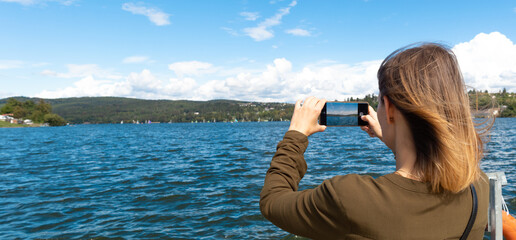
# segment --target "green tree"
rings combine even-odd
[[[13,107],[10,105],[6,104],[0,109],[0,113],[2,114],[6,114],[14,112],[13,111]]]
[[[42,123],[44,122],[44,118],[45,114],[39,110],[34,110],[36,111],[33,111],[31,115],[29,117],[33,122],[38,123]]]
[[[13,112],[13,117],[16,118],[27,118],[25,117],[29,114],[28,113],[27,109],[26,109],[21,106],[18,106],[14,107],[12,114]]]
[[[46,103],[42,98],[36,106],[35,105],[35,109],[36,111],[40,111],[44,114],[48,114],[51,113],[52,109],[50,104]]]
[[[49,114],[44,115],[44,122],[49,124],[49,126],[62,126],[66,125],[66,121],[60,116],[56,114],[49,113]]]
[[[13,113],[14,109],[18,106],[22,106],[22,103],[17,100],[14,98],[10,98],[6,101],[8,102],[0,109],[0,113],[5,114]]]
[[[28,100],[26,101],[21,104],[23,108],[27,110],[29,112],[35,111],[34,110],[36,105],[33,100]]]

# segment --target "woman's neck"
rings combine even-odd
[[[414,172],[414,168],[417,157],[416,149],[412,135],[407,123],[404,118],[399,118],[395,125],[396,131],[395,139],[395,143],[393,151],[395,155],[396,163],[396,173],[404,177],[416,180],[420,180],[420,178],[416,172]]]

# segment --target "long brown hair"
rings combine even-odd
[[[414,169],[415,173],[425,181],[430,183],[433,192],[449,192],[456,193],[468,187],[473,181],[477,180],[481,171],[479,165],[480,161],[483,156],[483,144],[476,130],[472,119],[467,91],[456,57],[450,49],[442,45],[433,43],[423,43],[399,49],[388,56],[382,63],[378,72],[378,76],[380,95],[385,96],[397,107],[406,119],[410,128],[417,153],[417,157]]]

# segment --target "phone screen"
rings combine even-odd
[[[327,102],[321,113],[319,121],[321,125],[334,126],[354,126],[367,125],[367,122],[364,122],[360,117],[364,115],[368,114],[368,103],[336,102]]]

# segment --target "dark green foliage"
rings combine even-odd
[[[46,99],[44,100],[52,105],[53,112],[63,117],[70,123],[119,123],[123,120],[126,124],[135,121],[143,122],[149,120],[153,122],[200,122],[249,121],[275,121],[288,120],[291,118],[293,110],[293,104],[281,103],[266,103],[235,101],[229,100],[195,101],[178,100],[176,101],[168,100],[148,100],[114,97],[84,97],[80,98]],[[25,101],[29,100],[38,101],[41,99],[18,97],[16,99],[20,101]],[[0,104],[4,103],[6,100],[0,100]]]
[[[66,121],[60,116],[56,114],[49,113],[49,114],[44,115],[44,122],[49,124],[49,126],[64,126],[66,125]]]
[[[23,105],[22,104],[22,103],[14,98],[10,98],[6,101],[8,102],[0,108],[0,114],[4,114],[13,113],[15,107]]]
[[[35,106],[35,110],[38,111],[43,112],[41,113],[47,114],[52,112],[52,108],[50,104],[45,102],[43,99],[40,99],[38,104]]]
[[[72,123],[118,123],[122,121],[126,123],[151,121],[156,122],[225,122],[238,120],[239,122],[246,121],[279,121],[290,120],[293,110],[293,104],[283,103],[266,103],[225,100],[197,101],[175,100],[148,100],[114,97],[93,97],[50,99],[44,99],[18,97],[0,100],[0,109],[3,113],[7,110],[13,112],[15,107],[21,105],[26,106],[25,109],[30,109],[26,115],[35,122],[45,122],[44,116],[52,111]],[[494,106],[501,110],[500,117],[516,117],[516,94],[505,91],[487,94],[481,91],[477,92],[469,91],[471,109],[476,109],[477,95],[479,110]],[[375,94],[369,94],[362,98],[338,99],[342,101],[351,101],[368,102],[373,108],[377,110],[378,98]]]
[[[371,106],[375,109],[377,109],[378,103],[378,95],[377,97],[374,93],[372,94],[367,94],[363,99],[359,99],[356,101],[364,102],[368,102],[370,106]]]
[[[32,120],[34,122],[40,123],[44,122],[44,115],[46,114],[38,110],[35,110],[28,118]]]
[[[470,100],[471,109],[475,112],[477,111],[480,112],[485,111],[491,109],[495,109],[499,111],[498,117],[516,117],[516,93],[508,93],[505,88],[497,93],[490,93],[479,91],[470,90],[468,93]]]
[[[28,98],[8,98],[10,99],[0,101],[0,103],[5,102],[5,103],[0,109],[0,114],[5,114],[12,113],[14,118],[25,119],[30,119],[36,123],[41,123],[45,122],[44,115],[50,114],[52,109],[50,104],[46,102],[42,99],[38,99],[38,103],[35,105],[34,101]]]
[[[20,106],[15,106],[12,112],[14,118],[26,118],[26,117],[28,114],[28,110]]]

